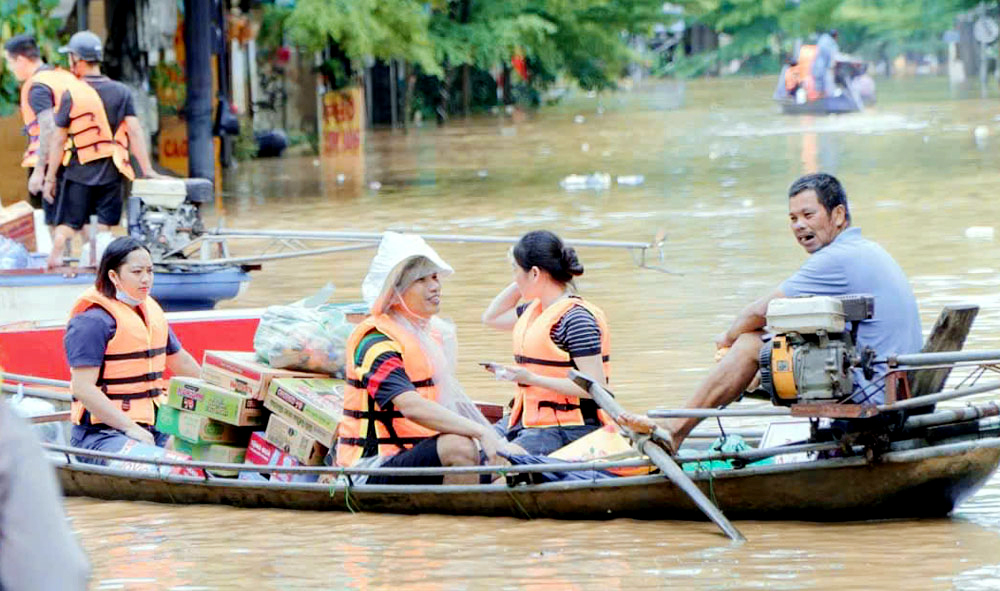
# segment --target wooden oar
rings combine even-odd
[[[666,443],[670,443],[670,438],[662,428],[657,427],[650,439],[645,440],[641,446],[641,450],[662,472],[666,477],[686,494],[704,514],[710,518],[728,537],[737,542],[742,542],[746,539],[677,464],[669,454],[651,439],[657,439]],[[569,376],[576,384],[588,392],[596,403],[616,421],[625,411],[606,389],[587,376],[575,370],[571,370]],[[634,443],[639,440],[632,432],[627,430]]]
[[[30,418],[30,422],[35,424],[44,423],[69,421],[71,417],[71,411],[61,411],[53,413],[34,416]]]

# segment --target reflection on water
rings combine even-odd
[[[299,157],[245,165],[227,180],[222,211],[209,212],[210,224],[223,214],[229,227],[380,230],[387,229],[512,236],[544,226],[567,236],[649,241],[661,228],[668,234],[663,265],[678,275],[635,268],[627,252],[581,248],[585,271],[579,290],[604,308],[612,325],[614,391],[635,410],[679,404],[703,376],[713,354],[712,341],[741,306],[783,280],[805,257],[787,231],[785,190],[796,175],[820,169],[838,174],[849,192],[854,223],[889,250],[909,274],[928,329],[944,304],[971,301],[983,306],[966,346],[1000,349],[1000,280],[996,242],[965,238],[968,226],[995,225],[996,162],[1000,133],[993,100],[949,100],[944,80],[920,83],[884,95],[879,106],[862,115],[824,118],[785,118],[768,101],[772,80],[716,80],[687,83],[681,110],[667,110],[678,86],[648,87],[639,92],[592,99],[580,97],[538,114],[476,118],[441,129],[371,133],[364,157],[336,165]],[[462,518],[297,513],[69,500],[70,512],[95,564],[97,588],[449,589],[495,587],[524,589],[705,587],[828,588],[995,588],[1000,586],[1000,482],[996,478],[950,519],[839,525],[740,522],[749,544],[731,549],[710,524],[621,520],[594,523]],[[509,335],[487,332],[477,321],[486,303],[511,279],[504,245],[442,245],[438,249],[457,271],[445,284],[443,312],[459,326],[461,380],[476,397],[505,402],[511,391],[479,370],[475,362],[509,358]],[[297,300],[333,280],[339,301],[358,299],[369,252],[267,264],[238,306],[254,306]],[[558,184],[567,174],[645,175],[645,185],[565,192]]]

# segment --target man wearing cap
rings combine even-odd
[[[54,112],[64,91],[72,84],[82,84],[70,73],[43,63],[35,38],[28,34],[21,34],[10,38],[4,45],[4,50],[7,67],[22,84],[20,95],[20,108],[28,143],[22,161],[22,167],[29,169],[28,190],[33,206],[41,206],[44,212],[46,225],[53,226],[55,214],[55,199],[51,196],[42,197],[42,191],[49,147],[54,128]]]
[[[109,79],[101,74],[102,42],[90,31],[80,31],[72,36],[68,44],[58,50],[68,55],[70,71],[83,81],[89,91],[69,90],[64,93],[54,117],[53,145],[62,144],[69,138],[72,146],[64,158],[50,150],[44,188],[46,194],[55,194],[56,172],[61,164],[64,168],[56,217],[57,225],[49,267],[61,265],[62,246],[86,224],[91,215],[98,215],[98,231],[106,231],[120,223],[123,205],[122,189],[124,179],[133,180],[135,176],[130,161],[130,151],[135,157],[145,177],[161,177],[152,168],[146,144],[145,133],[137,116],[131,93],[126,85]]]
[[[346,467],[431,467],[479,465],[482,452],[490,462],[497,462],[497,451],[509,454],[525,452],[500,438],[465,394],[455,377],[455,343],[453,326],[437,317],[441,300],[441,279],[454,270],[418,236],[386,232],[363,284],[363,294],[371,313],[352,333],[346,345],[346,386],[337,449],[337,464]],[[454,484],[479,482],[478,474],[444,476],[440,475],[351,477],[355,484]]]

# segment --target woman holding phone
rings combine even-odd
[[[573,278],[582,275],[584,270],[574,249],[563,245],[561,239],[551,232],[543,230],[526,233],[511,250],[513,281],[495,297],[481,318],[485,325],[498,329],[512,331],[515,365],[485,364],[487,370],[516,383],[518,388],[507,423],[497,425],[509,440],[533,454],[547,454],[597,429],[611,420],[584,391],[568,378],[570,369],[576,369],[600,383],[608,383],[610,338],[606,317],[601,309],[576,294]]]

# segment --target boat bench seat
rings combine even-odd
[[[964,343],[979,310],[979,306],[967,304],[945,306],[929,334],[921,351],[923,353],[960,351]],[[950,373],[951,367],[936,369],[925,369],[912,372],[909,378],[912,397],[922,396],[942,391]]]

